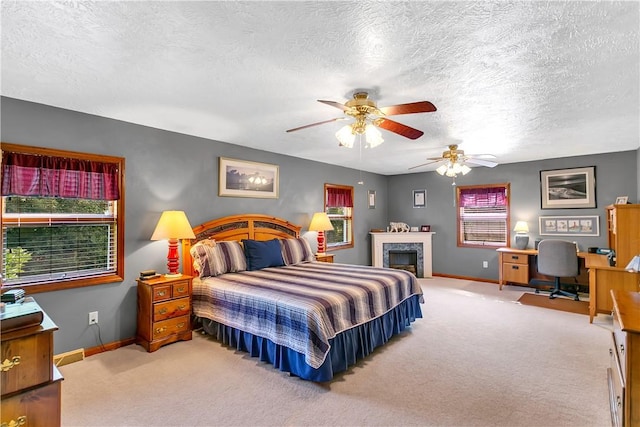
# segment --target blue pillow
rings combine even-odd
[[[278,239],[275,239],[267,241],[246,240],[242,240],[244,248],[245,255],[247,262],[247,270],[251,271],[271,267],[284,266],[284,261],[282,255],[280,243]]]

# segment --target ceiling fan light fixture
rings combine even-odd
[[[365,136],[368,147],[373,148],[377,147],[384,142],[384,140],[381,133],[375,126],[371,124],[367,124],[365,128]]]
[[[343,127],[338,131],[337,131],[335,135],[339,142],[339,145],[344,147],[351,148],[354,146],[355,138],[351,125],[347,125]]]
[[[471,171],[471,168],[464,164],[461,167],[461,172],[464,176],[465,175]]]
[[[436,171],[439,174],[443,176],[446,172],[448,168],[448,166],[447,164],[443,164],[437,168]]]

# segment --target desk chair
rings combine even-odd
[[[560,281],[562,277],[575,277],[579,275],[579,263],[575,244],[571,242],[560,240],[545,239],[540,242],[538,248],[537,265],[538,271],[542,274],[555,277],[553,282],[537,280],[532,281],[532,284],[552,284],[554,287],[549,296],[552,299],[559,295],[570,297],[579,302],[577,280],[575,286],[577,291],[573,293],[561,289],[561,283]],[[535,293],[539,293],[538,288]]]

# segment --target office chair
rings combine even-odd
[[[579,265],[576,247],[574,243],[566,241],[560,240],[545,239],[540,242],[538,248],[537,264],[538,272],[542,274],[555,277],[553,282],[538,280],[532,281],[532,284],[552,284],[554,287],[549,296],[552,299],[559,295],[570,297],[579,302],[577,280],[575,284],[577,292],[573,293],[561,289],[561,278],[566,277],[575,277],[579,275]],[[539,289],[536,289],[536,293],[539,293]]]

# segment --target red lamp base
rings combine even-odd
[[[325,255],[325,249],[326,251],[325,242],[325,238],[324,231],[318,231],[317,234],[317,254],[320,255]]]
[[[179,264],[178,239],[168,239],[169,247],[167,259],[168,274],[165,274],[165,277],[179,277],[182,275],[179,271]]]

